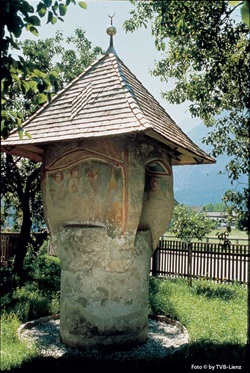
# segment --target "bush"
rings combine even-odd
[[[6,266],[8,267],[1,267],[0,270],[0,296],[2,297],[6,294],[10,294],[18,285],[20,283],[20,279],[13,271],[11,266]]]
[[[38,284],[40,290],[44,290],[46,292],[51,291],[49,292],[59,291],[60,287],[60,263],[59,259],[43,253],[43,248],[41,247],[37,254],[30,250],[28,252],[25,259],[24,264],[24,269],[26,282],[29,281],[36,281]]]
[[[19,288],[15,291],[13,295],[13,302],[14,304],[13,311],[22,322],[26,322],[50,314],[50,302],[48,298],[41,295],[41,294],[37,289],[35,283],[32,287],[30,283]]]
[[[38,282],[40,290],[50,291],[54,292],[55,291],[59,291],[60,287],[60,272],[61,272],[59,259],[57,257],[53,257],[46,254],[37,257],[34,263],[33,269],[31,274],[34,280]]]
[[[171,302],[172,286],[171,282],[164,281],[160,278],[150,277],[149,286],[149,313],[153,314],[164,315],[173,319],[177,319],[177,315],[173,306]]]
[[[20,321],[24,322],[59,312],[60,280],[60,263],[58,258],[50,256],[46,254],[42,255],[34,253],[31,248],[30,248],[25,259],[24,266],[25,280],[22,284],[12,273],[12,268],[7,268],[2,271],[4,275],[1,280],[2,296],[1,302],[2,308],[6,313],[15,312]]]
[[[21,322],[25,322],[45,316],[60,312],[59,311],[59,292],[52,293],[39,290],[36,282],[32,283],[28,283],[21,287],[18,287],[13,293],[11,298],[6,295],[3,300],[3,309],[8,313],[14,312],[18,318]]]

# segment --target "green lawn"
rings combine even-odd
[[[20,341],[17,334],[17,330],[21,323],[13,312],[8,315],[3,313],[1,320],[1,359],[0,363],[1,371],[9,370],[23,366],[21,365],[36,356],[36,350],[34,346],[30,346]]]
[[[232,229],[232,230],[229,236],[229,240],[232,239],[232,242],[232,243],[236,243],[233,240],[238,239],[243,240],[245,240],[238,243],[245,244],[249,244],[249,238],[247,233],[243,231],[241,231],[237,229]],[[210,232],[207,236],[208,238],[211,237],[215,238],[217,239],[212,239],[211,242],[219,242],[218,238],[217,237],[218,232],[221,233],[225,232],[226,230],[222,228],[218,228],[220,229],[215,229]],[[172,233],[168,231],[163,235],[165,236],[173,238],[171,239],[176,239],[176,238],[173,233]],[[202,240],[204,241],[207,239],[205,238]],[[196,241],[198,240],[194,240],[192,241]]]
[[[247,287],[242,285],[214,283],[208,280],[193,280],[193,286],[189,287],[186,280],[182,279],[166,279],[152,278],[150,295],[151,307],[152,313],[164,314],[181,322],[188,330],[190,337],[190,343],[185,351],[175,355],[168,363],[174,368],[173,372],[178,369],[182,372],[193,372],[192,365],[197,365],[201,367],[211,364],[229,365],[230,364],[241,367],[240,371],[245,371],[246,365],[246,357],[245,353],[247,336],[247,314],[248,310],[247,291]]]
[[[60,359],[37,359],[35,347],[29,348],[18,340],[16,333],[17,328],[20,323],[13,314],[2,319],[2,370],[17,372],[57,372],[64,368],[71,372],[89,372],[93,369],[108,369],[112,371],[127,372],[133,369],[146,368],[155,369],[154,372],[174,372],[179,371],[183,372],[193,371],[192,365],[217,364],[232,364],[242,366],[241,373],[244,366],[244,348],[246,342],[247,324],[247,290],[246,286],[234,284],[219,284],[206,280],[193,280],[193,286],[189,287],[186,280],[182,279],[160,278],[150,277],[149,313],[165,315],[181,322],[188,330],[190,337],[190,343],[185,349],[165,359],[144,364],[136,362],[120,365],[119,363],[94,362],[90,367],[89,362]]]
[[[246,232],[238,229],[232,229],[231,233],[230,234],[229,239],[231,238],[238,239],[236,238],[247,240],[249,240],[249,238]],[[225,232],[225,229],[221,228],[220,229],[216,229],[212,231],[212,232],[208,234],[208,237],[216,237],[217,232]]]
[[[246,286],[231,284],[221,284],[206,280],[193,280],[192,288],[187,285],[187,280],[166,278],[162,279],[156,278],[151,278],[151,284],[150,299],[151,303],[152,313],[163,314],[178,320],[188,329],[192,342],[211,341],[219,344],[230,343],[243,345],[246,343],[247,321],[247,290]]]

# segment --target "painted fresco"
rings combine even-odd
[[[147,201],[151,199],[165,199],[167,196],[167,194],[170,190],[171,179],[167,176],[159,176],[148,174],[146,174],[145,186],[144,195],[144,201]]]
[[[121,226],[123,222],[123,177],[121,167],[103,161],[95,160],[88,160],[60,170],[48,171],[48,185],[49,195],[54,209],[58,210],[58,214],[64,212],[70,220],[74,217],[74,219],[79,220],[78,224],[94,224],[98,225],[102,224],[112,231],[115,226]]]

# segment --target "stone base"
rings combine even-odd
[[[78,349],[70,347],[61,342],[59,329],[60,325],[59,315],[54,315],[29,322],[20,326],[18,333],[20,339],[30,343],[36,343],[38,347],[38,355],[42,357],[65,358],[74,358],[90,361],[152,361],[164,358],[175,353],[187,345],[189,341],[189,336],[187,330],[178,322],[162,316],[150,316],[148,320],[148,336],[146,342],[142,345],[124,350],[117,351],[117,348],[113,347],[112,351],[105,351],[96,347],[89,350]]]
[[[82,336],[78,335],[74,337],[72,334],[68,335],[62,330],[60,330],[60,338],[62,342],[71,347],[76,348],[80,350],[90,350],[93,348],[97,348],[103,351],[111,351],[128,350],[135,347],[139,346],[145,343],[147,339],[148,331],[148,327],[147,322],[143,329],[138,331],[131,330],[131,333],[127,330],[121,331],[116,331],[112,334],[109,329],[107,336],[105,332],[101,333],[97,331],[97,333],[92,333],[95,335],[84,335]]]

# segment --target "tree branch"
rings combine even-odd
[[[231,14],[235,11],[235,9],[243,4],[243,1],[239,3],[235,6],[229,11],[227,12],[225,17],[226,18],[222,19],[221,24],[225,23],[224,22],[230,15]]]

